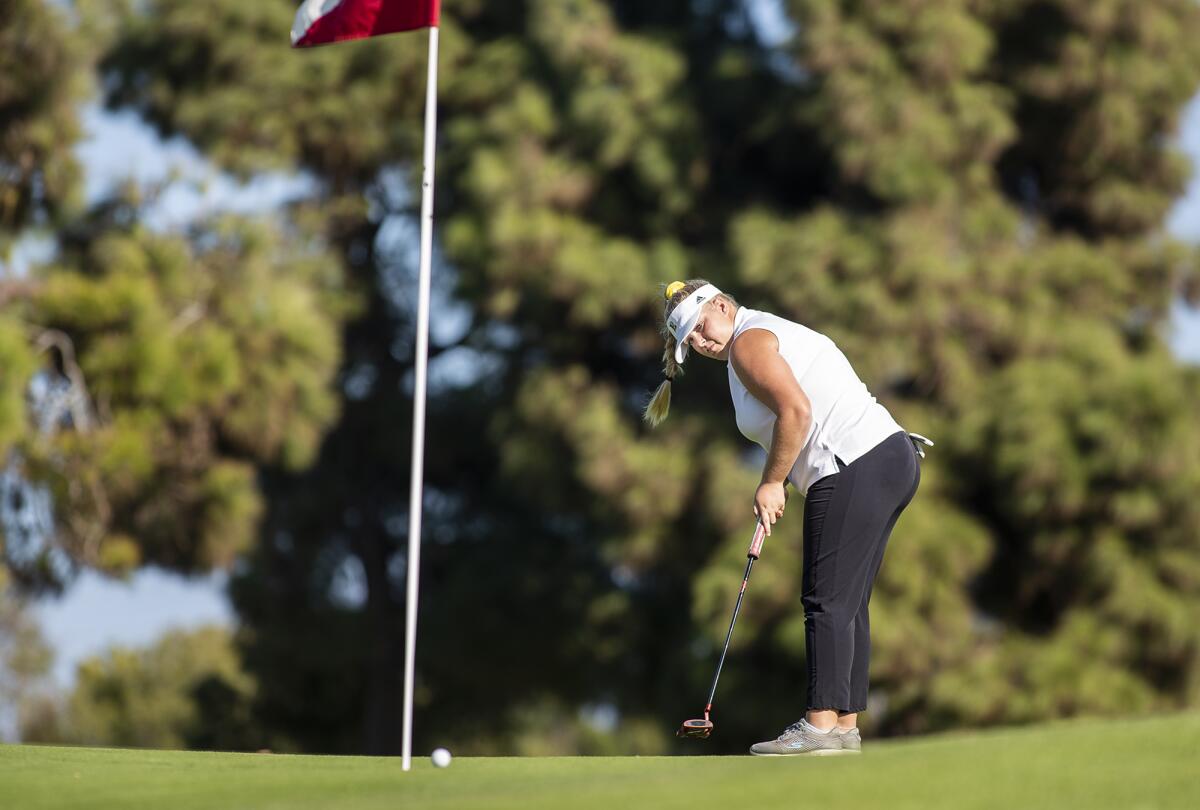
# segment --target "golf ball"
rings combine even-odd
[[[441,768],[447,767],[450,763],[452,758],[451,754],[446,748],[437,748],[432,753],[431,759],[435,766]]]

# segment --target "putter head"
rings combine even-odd
[[[678,737],[701,739],[707,739],[711,734],[713,730],[713,723],[707,719],[690,719],[685,721],[677,732]]]

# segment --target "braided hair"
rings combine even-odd
[[[644,410],[643,419],[652,427],[657,426],[665,419],[669,411],[671,396],[671,384],[674,378],[683,374],[683,368],[675,359],[676,340],[666,321],[676,306],[694,292],[710,282],[703,279],[691,279],[686,282],[678,281],[662,286],[662,293],[666,301],[661,329],[665,342],[663,358],[664,369],[664,380],[655,391]],[[736,301],[729,295],[724,293],[720,294],[736,307]]]

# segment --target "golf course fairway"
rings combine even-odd
[[[291,810],[377,810],[401,808],[560,808],[618,810],[637,808],[879,808],[963,808],[1129,810],[1136,808],[1200,808],[1200,712],[1141,719],[1063,721],[1040,726],[945,734],[894,741],[866,739],[863,755],[807,759],[703,756],[704,742],[696,743],[697,756],[655,757],[457,758],[447,769],[434,768],[427,755],[414,759],[412,772],[402,772],[398,758],[244,754],[0,745],[0,809],[15,810],[90,808],[97,810],[236,810],[240,808]]]

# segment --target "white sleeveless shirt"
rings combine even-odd
[[[731,343],[747,329],[764,329],[776,335],[780,353],[790,367],[799,385],[810,400],[812,420],[802,448],[788,477],[803,495],[814,482],[839,471],[837,459],[848,465],[890,436],[903,430],[886,409],[871,395],[846,358],[830,338],[802,325],[765,312],[739,307],[736,312]],[[769,450],[777,417],[772,411],[751,395],[739,378],[732,364],[728,362],[728,378],[739,430],[745,437]]]

